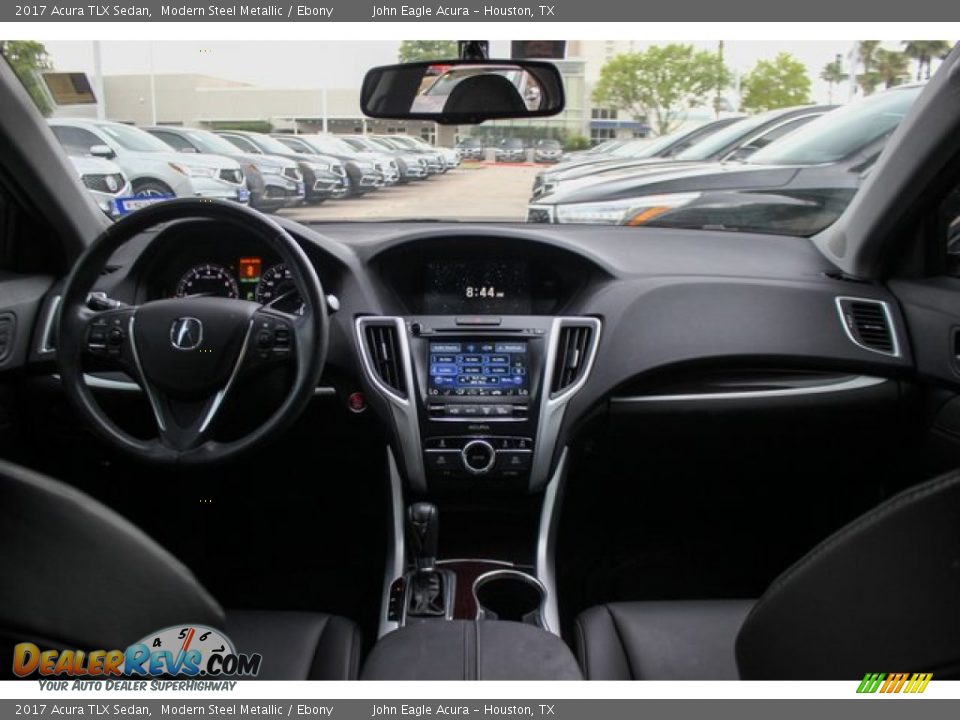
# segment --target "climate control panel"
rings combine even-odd
[[[533,452],[533,440],[528,437],[504,436],[439,436],[424,439],[424,464],[429,475],[442,478],[453,478],[486,477],[507,479],[525,476],[530,470]]]

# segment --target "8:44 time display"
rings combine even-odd
[[[478,298],[491,299],[501,299],[505,298],[505,292],[501,290],[499,291],[493,286],[475,286],[469,285],[465,287],[465,297],[468,299]]]

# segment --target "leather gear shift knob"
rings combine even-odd
[[[411,549],[418,570],[424,571],[433,569],[436,561],[438,550],[439,524],[439,516],[437,507],[433,504],[428,502],[418,502],[409,506],[407,516],[407,526]]]

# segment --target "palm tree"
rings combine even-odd
[[[918,64],[916,78],[919,82],[922,78],[929,79],[931,74],[931,67],[933,59],[941,59],[947,56],[951,49],[950,41],[903,41],[904,53]]]
[[[828,101],[831,105],[833,101],[832,97],[834,86],[846,81],[849,77],[849,74],[843,72],[842,63],[842,59],[839,55],[834,61],[825,65],[820,74],[820,79],[828,83]]]
[[[863,68],[863,73],[857,75],[856,79],[859,86],[863,91],[865,95],[869,95],[873,93],[883,80],[881,79],[876,71],[876,56],[880,45],[880,41],[873,40],[869,41],[859,41],[857,48],[857,54],[859,63]]]
[[[886,88],[890,88],[901,84],[910,78],[909,59],[906,53],[880,48],[876,50],[875,70]]]

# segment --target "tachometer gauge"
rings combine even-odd
[[[256,300],[264,305],[273,304],[273,307],[283,312],[298,314],[303,314],[303,305],[302,300],[298,292],[291,272],[285,263],[278,263],[267,269],[261,276],[256,293]]]
[[[207,263],[192,267],[180,280],[176,289],[176,296],[180,298],[194,296],[208,296],[232,298],[238,298],[239,294],[237,281],[229,271],[221,265]]]

